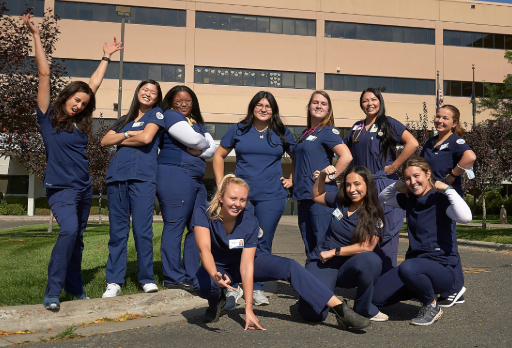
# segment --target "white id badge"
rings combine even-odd
[[[377,132],[378,129],[376,124],[373,124],[369,132]]]
[[[440,148],[439,150],[441,151],[442,150],[448,148],[449,144],[443,144]]]
[[[343,213],[338,209],[340,208],[336,208],[333,213],[332,213],[335,218],[339,221],[343,218]]]
[[[145,122],[134,122],[133,127],[141,127],[144,123]]]
[[[474,179],[475,177],[475,175],[472,169],[473,168],[470,168],[466,170],[465,171],[469,180]]]
[[[317,139],[317,137],[312,135],[310,135],[305,139],[308,141],[313,141]]]
[[[240,249],[244,248],[244,239],[230,239],[229,242],[229,249]]]
[[[355,125],[353,128],[353,130],[358,130],[362,128],[362,125]]]

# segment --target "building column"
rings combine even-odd
[[[27,212],[27,216],[34,216],[35,206],[35,174],[33,173],[29,173],[29,178],[28,197]]]

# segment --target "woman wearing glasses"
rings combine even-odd
[[[417,150],[418,142],[402,123],[386,115],[385,110],[384,100],[380,91],[374,88],[368,88],[361,93],[360,100],[360,107],[367,117],[363,120],[356,122],[344,140],[347,145],[351,150],[353,158],[353,164],[366,167],[370,170],[376,183],[378,193],[397,180],[396,170]],[[383,206],[385,216],[380,245],[374,250],[382,259],[382,273],[386,272],[397,265],[398,241],[398,232],[403,225],[404,214],[402,210],[393,207]],[[396,146],[401,142],[404,146],[399,156],[396,155]]]
[[[161,246],[162,267],[164,278],[164,286],[170,289],[179,288],[193,293],[192,279],[199,267],[199,256],[191,226],[192,214],[200,206],[206,204],[207,198],[207,192],[202,181],[206,166],[205,159],[213,156],[216,146],[212,137],[206,130],[197,97],[189,87],[180,85],[172,88],[165,96],[162,107],[165,111],[165,133],[160,144],[160,152],[158,157],[157,180],[157,195],[160,205],[164,222]],[[182,260],[181,240],[186,226],[188,230],[185,240]]]
[[[248,107],[247,116],[237,124],[231,126],[223,138],[213,158],[213,165],[217,186],[218,188],[224,176],[224,160],[234,148],[236,153],[236,160],[235,175],[247,182],[251,188],[249,199],[254,209],[254,213],[260,224],[262,234],[259,238],[258,248],[265,253],[271,254],[272,243],[276,227],[286,206],[288,193],[287,189],[292,186],[292,172],[288,179],[283,176],[281,160],[285,152],[293,158],[295,143],[294,137],[281,120],[277,103],[274,97],[270,92],[260,91],[251,100]],[[236,290],[228,289],[225,309],[231,310],[236,308],[236,302],[242,295],[241,287],[233,286]],[[253,297],[255,305],[269,305],[269,300],[261,293],[263,283],[254,283]]]

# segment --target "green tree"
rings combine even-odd
[[[507,74],[503,82],[503,85],[492,85],[488,83],[484,83],[485,93],[486,97],[480,98],[477,104],[479,111],[490,110],[491,115],[496,118],[512,118],[512,74]],[[511,65],[512,63],[512,51],[506,51],[504,56]]]

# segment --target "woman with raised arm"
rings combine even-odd
[[[379,193],[386,187],[398,179],[396,172],[401,165],[415,152],[418,146],[418,142],[402,123],[386,115],[384,100],[380,91],[374,88],[367,88],[360,95],[360,107],[367,117],[363,120],[356,122],[344,140],[347,145],[351,150],[353,157],[353,164],[363,166],[369,169],[375,181]],[[381,236],[381,240],[375,251],[382,258],[382,272],[384,273],[397,265],[398,243],[399,237],[398,233],[403,225],[403,211],[385,206],[384,211],[384,226]],[[401,143],[405,144],[399,156],[396,156],[396,146]]]
[[[454,188],[461,197],[464,197],[461,177],[467,171],[469,175],[473,175],[471,168],[476,159],[475,154],[468,145],[463,138],[465,131],[460,122],[460,112],[455,106],[449,105],[443,105],[437,110],[434,122],[438,135],[431,138],[427,141],[422,150],[420,156],[424,158],[430,166],[435,180],[443,181]],[[464,286],[464,278],[461,261],[456,268],[456,281],[450,290],[442,294],[438,302],[441,307],[450,307],[456,304],[460,304],[465,302],[463,295],[467,289]]]
[[[101,146],[117,146],[117,151],[111,159],[106,175],[107,193],[109,204],[110,239],[108,244],[109,254],[106,270],[107,287],[102,297],[115,297],[121,292],[121,285],[125,282],[127,266],[127,245],[130,229],[130,216],[132,216],[133,235],[137,254],[138,272],[138,280],[145,293],[158,291],[153,272],[153,230],[152,225],[155,200],[156,186],[157,154],[164,124],[164,116],[160,106],[162,99],[162,93],[158,82],[149,79],[139,83],[135,91],[131,106],[127,114],[117,121],[112,128],[102,139]]]
[[[327,312],[330,307],[336,316],[340,329],[362,329],[369,325],[370,321],[354,312],[345,302],[341,302],[334,294],[294,260],[269,254],[257,249],[260,228],[257,218],[245,208],[249,193],[249,188],[246,182],[230,173],[220,180],[217,192],[207,208],[204,206],[194,212],[194,231],[201,258],[202,264],[194,279],[194,289],[199,296],[208,300],[208,306],[204,319],[206,323],[218,321],[226,298],[224,289],[233,289],[230,284],[242,282],[245,292],[245,329],[263,329],[253,312],[254,301],[253,296],[253,281],[283,280],[289,282],[315,313]]]
[[[288,193],[287,189],[292,187],[293,167],[288,179],[284,178],[281,163],[283,155],[287,153],[293,158],[295,143],[293,135],[283,123],[280,116],[278,105],[274,97],[270,92],[260,91],[252,99],[249,104],[246,117],[238,123],[231,126],[223,138],[213,157],[213,168],[217,185],[217,187],[224,176],[224,161],[228,154],[234,149],[236,153],[236,160],[235,175],[248,182],[252,189],[249,198],[251,204],[254,208],[254,214],[258,219],[263,233],[258,243],[258,248],[264,252],[271,253],[274,234],[280,219],[286,207]],[[234,285],[235,291],[228,288],[226,310],[235,310],[237,301],[242,295],[242,289]],[[254,287],[254,292],[253,296],[255,305],[268,305],[269,301],[262,291],[263,283],[256,283]]]
[[[380,258],[373,251],[379,240],[380,232],[383,228],[384,213],[378,199],[375,183],[368,169],[361,166],[352,167],[347,172],[342,174],[340,188],[336,191],[326,192],[325,185],[327,176],[339,174],[334,166],[328,166],[322,170],[312,189],[312,198],[315,203],[329,207],[333,210],[325,237],[308,256],[306,263],[306,268],[334,293],[336,287],[347,288],[357,288],[357,292],[354,307],[355,312],[374,321],[387,321],[389,316],[380,312],[372,302],[374,287],[380,275],[382,263]],[[325,319],[328,313],[328,308],[317,314],[305,301],[299,300],[299,311],[304,317],[308,317],[312,320],[321,321]]]
[[[49,205],[60,227],[59,237],[53,249],[48,267],[48,281],[43,302],[44,307],[51,310],[60,309],[60,296],[62,289],[80,299],[88,298],[82,283],[81,272],[82,251],[84,247],[83,238],[92,202],[92,182],[88,170],[88,159],[86,155],[88,136],[92,127],[92,114],[95,109],[95,93],[103,80],[111,55],[122,48],[115,38],[112,45],[103,44],[103,58],[88,84],[81,81],[74,81],[66,85],[59,93],[55,101],[50,100],[50,70],[42,44],[39,30],[31,21],[33,15],[23,15],[23,21],[33,36],[39,80],[37,100],[37,121],[40,127],[45,147],[47,162],[43,183],[46,190]]]
[[[294,156],[293,199],[297,200],[298,206],[298,221],[307,256],[323,238],[328,228],[331,215],[334,209],[314,202],[311,198],[311,193],[315,180],[322,169],[332,164],[334,154],[338,158],[336,164],[336,174],[325,178],[325,191],[330,192],[337,192],[338,189],[335,178],[342,173],[352,161],[352,156],[349,149],[344,143],[339,131],[334,125],[334,117],[331,99],[325,91],[313,91],[307,106],[307,128],[302,134],[295,147]]]
[[[207,191],[202,181],[206,167],[205,159],[212,157],[217,147],[212,137],[207,131],[201,113],[197,96],[188,86],[178,85],[169,90],[164,98],[162,107],[165,115],[165,133],[160,144],[160,152],[158,158],[157,181],[157,196],[161,208],[164,225],[162,233],[161,251],[164,286],[169,289],[179,288],[193,293],[192,280],[199,267],[199,256],[191,224],[193,212],[207,201]],[[186,226],[188,230],[182,251],[182,237]]]
[[[434,181],[431,169],[428,164],[423,158],[415,156],[406,161],[403,168],[404,182],[398,181],[387,187],[379,196],[379,200],[385,205],[405,210],[406,214],[409,245],[405,259],[401,264],[380,277],[375,287],[373,302],[376,306],[384,306],[415,298],[419,299],[422,305],[417,317],[411,320],[411,325],[429,325],[436,321],[443,313],[435,296],[449,290],[455,282],[455,270],[460,261],[458,253],[456,230],[454,222],[463,223],[469,223],[472,219],[471,211],[460,195],[449,185],[440,181]]]

